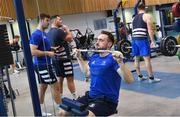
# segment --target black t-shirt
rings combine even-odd
[[[60,46],[65,48],[65,49],[67,56],[70,56],[70,52],[68,44],[65,40],[66,35],[67,35],[62,29],[56,28],[51,28],[48,33],[48,37],[51,41],[51,46],[54,47]]]
[[[20,47],[18,43],[12,43],[14,44],[10,45],[11,51],[17,51],[21,48]]]

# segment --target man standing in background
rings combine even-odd
[[[74,80],[73,67],[70,54],[70,49],[68,45],[68,42],[73,40],[72,36],[71,32],[70,32],[68,27],[62,24],[62,20],[61,20],[60,16],[56,15],[51,18],[52,20],[52,26],[48,33],[48,36],[50,40],[51,38],[52,46],[53,48],[57,48],[55,50],[56,55],[53,60],[53,64],[54,64],[57,77],[59,77],[59,81],[61,97],[63,94],[63,83],[65,77],[67,80],[67,84],[70,91],[72,95],[73,99],[76,99],[76,92]]]
[[[151,52],[150,48],[152,48],[156,46],[156,43],[154,39],[154,34],[152,18],[149,14],[145,13],[145,5],[143,4],[139,4],[138,9],[138,15],[135,16],[132,23],[133,27],[132,40],[132,56],[135,56],[135,65],[136,71],[138,75],[138,81],[146,80],[148,78],[143,77],[143,76],[140,70],[140,56],[143,56],[145,63],[146,68],[148,73],[149,78],[149,82],[151,83],[156,82],[160,82],[160,79],[156,78],[154,78],[151,62],[151,60],[150,56]],[[149,35],[151,43],[149,43],[148,36]]]
[[[40,86],[39,95],[41,107],[41,110],[43,106],[46,108],[44,104],[45,93],[47,89],[48,85],[50,85],[52,89],[52,94],[57,105],[58,107],[61,100],[59,92],[59,87],[56,76],[54,74],[52,70],[51,61],[51,57],[54,57],[55,54],[51,49],[50,39],[48,37],[47,39],[47,34],[45,31],[48,27],[49,26],[50,16],[42,13],[38,18],[39,18],[39,23],[37,28],[32,34],[30,39],[30,43],[31,53],[32,53],[35,70],[37,74]],[[42,113],[43,116],[48,116],[52,115],[51,113],[43,112]]]

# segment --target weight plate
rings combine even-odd
[[[166,56],[172,56],[176,55],[178,48],[174,46],[178,45],[176,38],[172,36],[169,36],[165,38],[162,46],[162,51],[163,49],[162,53]]]
[[[131,47],[131,42],[127,40],[121,40],[118,44],[118,51],[119,49],[120,53],[121,51],[124,56],[126,55],[130,55],[132,49],[130,48],[125,48],[127,47]]]

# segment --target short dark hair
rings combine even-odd
[[[103,34],[107,35],[110,41],[114,44],[114,36],[112,35],[113,34],[108,31],[103,31],[105,30],[101,31],[101,34]]]
[[[54,15],[52,16],[51,16],[50,20],[51,18],[51,20],[61,16],[57,15]]]
[[[41,19],[42,20],[46,18],[50,18],[50,15],[43,13],[41,13],[38,17],[38,23]]]
[[[20,36],[19,35],[15,35],[14,38],[20,38]]]
[[[145,10],[145,4],[141,3],[140,3],[137,8],[140,10]]]

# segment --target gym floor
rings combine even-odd
[[[146,81],[138,82],[136,73],[133,74],[135,78],[135,82],[129,85],[122,82],[122,86],[120,92],[119,104],[117,109],[118,113],[113,116],[180,116],[180,110],[179,112],[180,102],[180,85],[179,87],[180,79],[180,62],[177,56],[170,57],[160,56],[157,57],[152,59],[152,63],[154,72],[156,77],[161,79],[162,81],[158,83],[151,84]],[[14,75],[10,74],[12,86],[14,90],[19,92],[15,100],[16,110],[18,116],[33,116],[33,111],[30,93],[26,69],[19,74]],[[84,94],[84,92],[88,90],[89,86],[89,82],[85,82],[84,75],[80,72],[79,67],[76,62],[74,63],[75,79],[77,94],[80,96]],[[49,87],[46,94],[45,103],[47,111],[53,113],[55,109],[57,114],[57,109],[52,107],[54,103],[50,91]],[[66,82],[64,84],[64,96],[72,98],[70,94],[67,87]],[[13,116],[10,100],[8,104],[9,112],[9,116]],[[142,69],[144,74],[148,74],[145,69],[144,62],[141,63]],[[133,70],[134,69],[132,61],[131,63],[127,63],[129,67]]]

